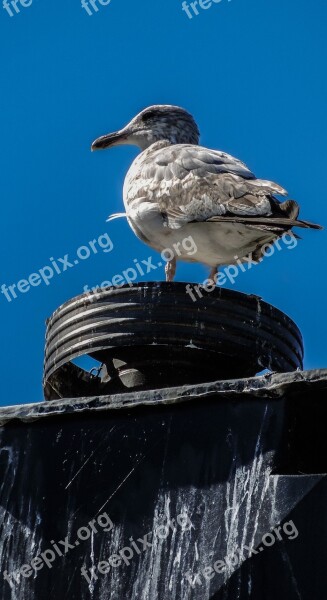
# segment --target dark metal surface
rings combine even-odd
[[[287,372],[302,368],[303,354],[302,337],[295,323],[279,310],[264,302],[260,298],[220,288],[210,293],[203,291],[203,297],[194,302],[186,292],[186,283],[161,283],[152,282],[112,289],[103,289],[94,294],[87,293],[69,301],[56,310],[48,322],[46,338],[44,373],[45,398],[52,399],[67,396],[93,395],[97,393],[115,393],[134,388],[150,389],[187,383],[252,376],[266,368],[272,371]],[[94,377],[71,365],[70,361],[86,354],[105,364],[102,378]],[[72,376],[67,379],[67,367]]]
[[[325,370],[272,375],[247,380],[225,381],[172,389],[134,392],[120,396],[65,400],[0,409],[0,422],[12,418],[0,431],[0,600],[324,600],[327,583],[327,516],[327,440],[325,435],[327,374]],[[130,561],[103,573],[98,570],[112,556],[131,547],[131,540],[141,541],[146,534],[150,545],[140,552],[134,551]],[[184,511],[193,526],[183,533],[178,526],[163,541],[155,537],[157,526],[175,520]],[[78,540],[77,531],[86,526],[104,512],[111,518],[114,527],[107,532],[98,527],[98,532]],[[26,573],[33,560],[53,548],[56,542],[63,554],[53,556],[53,561],[36,572]],[[223,561],[226,556],[229,568],[208,578],[203,574],[218,560]],[[284,525],[292,521],[298,534],[294,540],[285,534]],[[81,571],[82,566],[95,571],[89,583]],[[262,546],[262,538],[273,536],[274,544]],[[59,541],[68,540],[67,552]],[[3,578],[6,571],[11,576],[10,583]],[[25,576],[16,574],[25,565]]]

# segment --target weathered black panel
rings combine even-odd
[[[327,452],[322,459],[319,454],[326,448],[326,441],[313,439],[323,433],[323,426],[314,429],[309,408],[315,402],[314,421],[326,422],[327,373],[316,371],[194,386],[97,398],[56,401],[28,407],[13,407],[0,411],[2,424],[0,454],[0,502],[2,514],[1,551],[1,600],[42,600],[46,599],[107,600],[117,598],[153,600],[243,600],[250,597],[256,600],[320,600],[326,584],[326,514],[327,488],[325,475],[317,471],[317,466],[326,472]],[[44,566],[35,577],[23,578],[10,586],[3,578],[4,569],[10,573],[33,560],[39,554],[67,536],[70,544],[76,542],[78,529],[105,511],[113,522],[113,529],[106,533],[98,526],[99,531],[61,557],[57,556],[50,569]],[[89,585],[80,572],[83,565],[89,569],[128,545],[152,531],[151,546],[139,554],[135,551],[129,565],[123,564],[102,575],[96,570],[96,577]],[[281,529],[282,539],[263,549],[262,536],[292,520],[298,534],[293,540]],[[226,558],[226,570],[206,580],[203,570]],[[160,541],[153,533],[170,519],[175,519],[166,538]],[[181,513],[188,514],[192,527],[185,531],[176,521]],[[309,431],[305,450],[301,448],[301,433]],[[299,472],[306,453],[306,466],[313,471]],[[305,427],[301,415],[304,409],[308,412]],[[234,552],[240,557],[237,565],[232,565]]]

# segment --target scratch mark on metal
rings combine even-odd
[[[76,478],[85,466],[94,455],[97,451],[102,443],[102,439],[98,446],[94,449],[86,460],[66,486],[65,489],[66,490]],[[109,432],[109,435],[115,428],[115,426],[113,426]]]

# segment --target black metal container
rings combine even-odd
[[[0,527],[0,600],[141,600],[323,600],[327,583],[327,477],[326,409],[327,371],[301,371],[303,354],[301,333],[286,315],[258,298],[222,289],[203,294],[195,303],[184,284],[147,283],[82,295],[61,306],[48,321],[44,373],[45,395],[49,402],[0,409],[0,501],[2,520]],[[86,354],[98,361],[100,374],[85,372],[71,361]],[[262,368],[280,372],[255,377]]]

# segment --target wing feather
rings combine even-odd
[[[130,199],[147,196],[150,201],[157,203],[165,221],[166,226],[173,229],[182,227],[186,222],[203,221],[230,221],[251,224],[255,227],[272,228],[290,228],[295,225],[302,227],[312,226],[312,224],[297,220],[298,206],[294,201],[279,202],[273,195],[287,195],[286,190],[274,182],[255,178],[255,176],[243,162],[224,152],[206,149],[200,146],[179,144],[162,147],[147,154],[144,160],[138,164],[138,169],[131,181]]]

